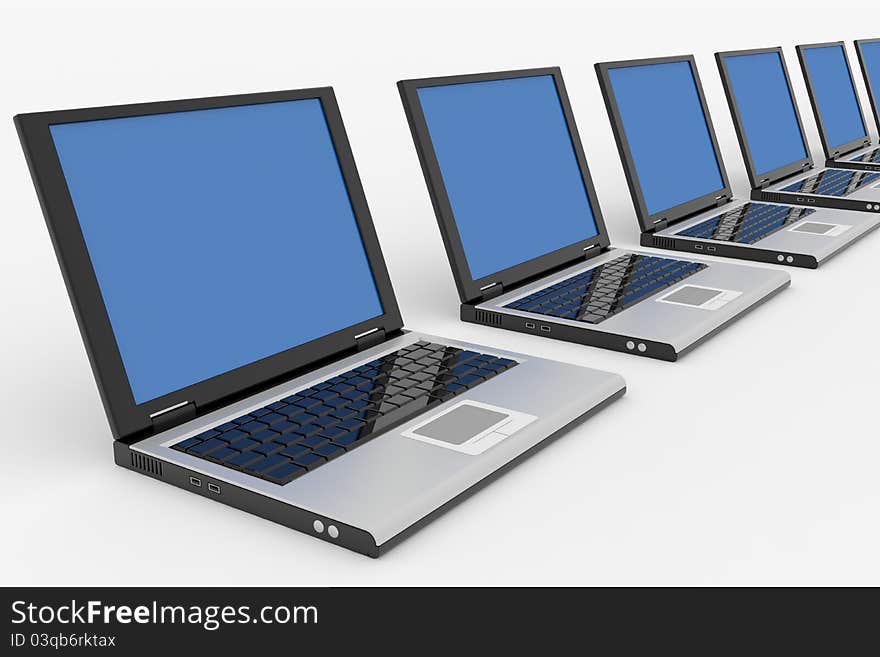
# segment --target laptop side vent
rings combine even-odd
[[[658,236],[653,237],[653,244],[656,248],[667,249],[675,249],[676,244],[674,239],[668,237]]]
[[[476,310],[476,321],[481,324],[500,327],[502,323],[502,318],[501,314],[482,310]]]
[[[765,192],[763,195],[764,200],[770,202],[782,203],[785,202],[781,194],[769,192]]]
[[[133,468],[154,476],[162,477],[162,463],[158,460],[133,451],[131,453],[131,464]]]

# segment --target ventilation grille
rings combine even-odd
[[[653,246],[657,248],[666,249],[675,249],[676,245],[675,240],[669,237],[655,236],[653,239]]]
[[[763,195],[765,201],[772,202],[781,203],[785,201],[782,195],[777,193],[771,193],[765,192]]]
[[[481,324],[493,326],[501,326],[502,322],[502,318],[501,314],[482,310],[476,310],[476,321]]]
[[[158,460],[136,452],[131,451],[131,464],[133,468],[152,475],[162,477],[162,463]]]

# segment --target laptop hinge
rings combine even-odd
[[[361,351],[384,342],[386,338],[386,332],[384,328],[380,327],[377,327],[355,336],[356,350]]]
[[[657,220],[653,223],[652,230],[657,231],[665,230],[668,226],[668,220],[664,218],[664,219]]]
[[[767,188],[770,184],[770,180],[769,178],[765,178],[760,181],[759,182],[758,189],[763,189]]]
[[[195,418],[197,413],[196,404],[187,400],[175,405],[157,412],[150,415],[153,430],[156,434]]]
[[[729,198],[727,194],[723,194],[715,197],[715,203],[716,207],[722,206],[729,202]]]
[[[485,302],[495,297],[500,296],[504,291],[502,282],[494,282],[480,288],[481,296],[481,300]]]

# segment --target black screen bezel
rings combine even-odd
[[[14,119],[101,396],[114,438],[125,439],[151,432],[153,414],[191,401],[199,409],[216,407],[219,403],[354,347],[356,336],[379,325],[389,332],[402,329],[402,320],[333,90],[329,87],[304,89],[22,114]],[[279,353],[139,404],[135,402],[50,131],[50,125],[57,124],[300,100],[317,98],[321,103],[384,312],[376,317]]]
[[[880,94],[880,89],[873,89],[864,58],[862,50],[862,45],[872,43],[880,43],[880,38],[866,39],[855,40],[854,44],[868,95],[870,104],[875,122],[875,128],[880,129],[880,99],[877,98],[877,94]]]
[[[806,85],[813,113],[826,159],[833,159],[847,153],[863,148],[869,140],[867,123],[859,101],[856,87],[844,41],[796,45],[796,49],[801,69]],[[840,47],[843,53],[844,60],[864,131],[864,136],[835,147],[829,143],[826,131],[815,93],[813,81],[806,61],[805,49]]]
[[[752,189],[759,189],[775,182],[804,171],[813,166],[813,162],[796,98],[794,94],[782,47],[765,48],[731,51],[717,52],[715,56],[730,111]],[[779,56],[801,136],[806,153],[806,157],[768,172],[760,174],[756,171],[739,110],[736,102],[725,61],[726,57],[761,54],[775,53]]]
[[[639,222],[644,233],[654,231],[657,225],[663,222],[672,223],[686,217],[718,205],[719,197],[731,198],[732,193],[729,181],[697,68],[693,54],[676,56],[597,63],[595,68],[628,185]],[[626,136],[621,115],[611,83],[609,73],[610,69],[652,65],[687,62],[690,66],[723,183],[722,188],[665,210],[651,214],[648,210],[629,143]]]
[[[596,246],[603,248],[609,246],[609,239],[561,73],[559,66],[530,69],[405,80],[398,82],[398,87],[447,253],[461,301],[467,303],[478,301],[486,288],[499,284],[506,290],[584,256],[584,251]],[[553,78],[597,229],[597,235],[498,272],[474,279],[468,265],[463,246],[418,95],[418,88],[550,75]]]

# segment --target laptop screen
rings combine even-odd
[[[839,45],[803,48],[803,60],[809,73],[814,99],[829,148],[833,149],[866,137],[867,133],[843,47]]]
[[[868,42],[862,42],[858,44],[868,83],[869,90],[873,95],[873,103],[875,108],[880,108],[880,41],[872,41]],[[880,115],[876,118],[880,121]]]
[[[751,154],[755,175],[759,176],[807,158],[807,148],[802,135],[791,91],[786,79],[781,56],[778,52],[766,52],[754,54],[729,55],[724,58],[731,90],[740,116],[742,132]]]
[[[51,125],[50,129],[135,401],[139,404],[278,353],[384,313],[319,99],[309,99],[223,108]]]
[[[549,75],[418,88],[418,95],[472,277],[479,279],[595,236],[598,231],[553,77]]]
[[[649,215],[655,214],[724,189],[725,185],[692,69],[688,61],[609,68],[608,75],[636,173]]]

